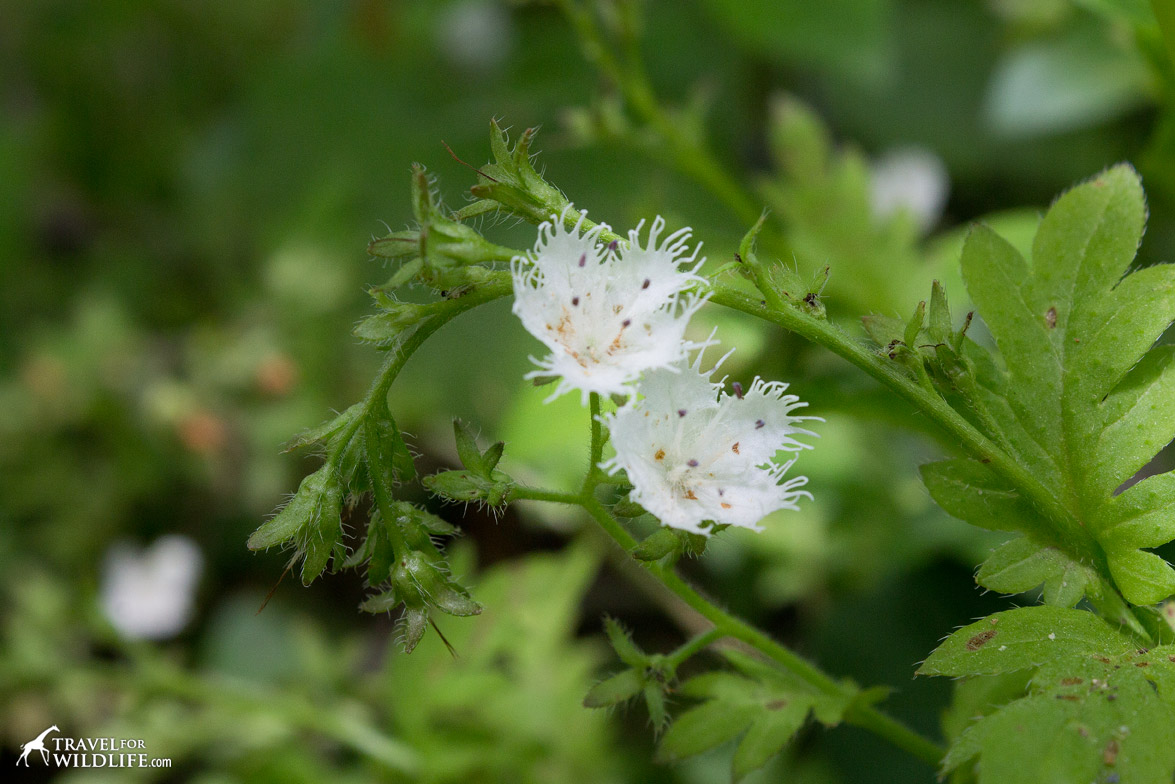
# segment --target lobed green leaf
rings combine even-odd
[[[956,631],[934,651],[918,670],[918,674],[957,676],[1002,674],[1036,667],[1068,657],[1095,654],[1120,654],[1133,648],[1132,640],[1092,613],[1060,607],[1036,606],[1000,612]]]

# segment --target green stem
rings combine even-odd
[[[714,193],[742,223],[749,224],[758,219],[762,209],[760,203],[741,186],[714,157],[709,150],[697,143],[683,128],[682,123],[669,115],[657,99],[641,62],[638,49],[630,44],[627,63],[621,63],[610,50],[599,27],[589,11],[575,0],[559,0],[558,4],[574,28],[583,47],[586,59],[619,88],[629,106],[664,139],[678,168]],[[772,234],[771,240],[782,239]]]
[[[582,499],[581,495],[521,486],[514,486],[511,491],[510,500],[529,500],[579,506]]]
[[[399,344],[388,350],[388,356],[372,384],[363,402],[361,413],[353,418],[342,432],[338,442],[341,447],[328,455],[327,462],[337,465],[346,446],[375,406],[386,401],[387,395],[393,383],[412,355],[436,332],[453,319],[467,311],[512,293],[512,279],[507,272],[497,272],[493,277],[464,296],[443,302]]]
[[[655,562],[644,564],[645,568],[689,607],[712,623],[719,634],[737,639],[753,647],[782,667],[815,688],[827,694],[851,698],[852,694],[814,665],[772,639],[756,627],[716,606],[672,571]],[[853,704],[845,714],[846,722],[870,731],[934,766],[938,765],[945,752],[943,748],[870,705]],[[607,511],[596,498],[586,497],[579,500],[582,506],[622,549],[629,551],[638,543]]]
[[[603,446],[604,441],[603,436],[602,422],[600,420],[601,412],[600,395],[594,392],[590,394],[590,418],[591,440],[589,464],[581,491],[581,497],[588,497],[599,483],[599,479],[602,472],[599,465],[602,460]]]
[[[360,412],[351,419],[336,442],[337,447],[328,454],[326,464],[336,468],[341,463],[344,453],[364,422],[379,407],[386,407],[388,393],[393,383],[412,355],[436,332],[456,317],[476,307],[512,293],[512,279],[507,272],[498,272],[490,279],[462,297],[437,303],[434,311],[423,321],[415,326],[403,341],[389,349],[388,356],[364,398]],[[398,525],[388,525],[384,528],[394,552],[406,552],[407,546]],[[392,519],[390,508],[391,501],[378,483],[374,483],[375,502],[386,519]]]
[[[854,694],[809,662],[774,640],[756,627],[716,606],[676,574],[672,567],[658,562],[643,562],[644,567],[686,605],[713,624],[714,628],[692,641],[700,648],[709,643],[708,636],[735,638],[755,648],[787,670],[822,692],[851,699]],[[596,485],[593,481],[603,447],[602,427],[599,418],[600,403],[598,393],[591,394],[591,448],[592,462],[578,499],[566,494],[535,490],[530,490],[516,497],[539,500],[540,495],[559,503],[574,503],[583,507],[616,544],[627,553],[636,547],[637,541],[608,511],[594,495]],[[936,767],[945,753],[944,749],[871,706],[851,702],[844,721],[869,730]],[[690,655],[691,644],[687,642],[685,656]]]
[[[681,664],[713,643],[721,639],[725,636],[718,628],[713,628],[695,636],[666,656],[665,661],[671,670],[675,671]]]

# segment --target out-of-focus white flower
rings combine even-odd
[[[628,394],[633,384],[645,370],[672,367],[685,358],[688,351],[699,346],[683,339],[689,320],[707,297],[687,290],[705,282],[696,273],[704,260],[697,260],[697,248],[688,256],[689,229],[681,229],[660,240],[666,222],[658,216],[653,222],[645,245],[641,245],[639,235],[644,222],[629,233],[629,247],[604,246],[599,239],[603,224],[582,233],[583,216],[569,232],[561,216],[541,224],[534,252],[512,260],[515,299],[513,309],[527,330],[552,351],[545,359],[532,359],[540,367],[526,377],[558,376],[560,380],[552,398],[577,388],[586,404],[589,393]]]
[[[447,6],[438,16],[437,25],[439,48],[444,57],[455,65],[472,73],[481,74],[498,69],[507,59],[513,48],[515,31],[509,10],[502,3],[491,0],[460,0]]]
[[[616,455],[600,467],[613,473],[623,468],[634,488],[630,497],[666,525],[708,535],[707,521],[761,530],[759,520],[778,509],[796,509],[799,498],[812,496],[801,488],[808,482],[805,476],[782,480],[796,456],[777,463],[777,452],[796,452],[811,447],[797,440],[797,436],[816,435],[797,424],[817,417],[792,415],[793,410],[806,406],[797,396],[784,394],[788,384],[756,378],[748,391],[734,383],[734,395],[726,394],[723,383],[709,380],[715,369],[702,373],[699,358],[693,365],[648,372],[637,387],[638,395],[605,419]]]
[[[929,150],[918,147],[905,147],[886,152],[871,165],[871,202],[874,215],[880,218],[888,218],[903,210],[912,216],[920,232],[925,233],[940,220],[949,192],[949,177],[945,166],[939,157]]]
[[[193,595],[202,566],[202,555],[197,545],[186,536],[168,535],[160,538],[149,548],[141,550],[125,542],[113,545],[106,554],[101,590],[101,605],[112,625],[128,638],[157,640],[171,638],[185,627],[193,614]]]

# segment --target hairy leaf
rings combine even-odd
[[[1047,213],[1035,237],[1030,263],[1010,244],[983,226],[974,228],[963,249],[962,266],[967,288],[998,345],[1006,370],[986,384],[991,417],[1000,431],[990,434],[1024,464],[1099,544],[1118,589],[1134,604],[1150,604],[1175,593],[1175,571],[1159,556],[1143,551],[1175,539],[1175,487],[1167,475],[1152,477],[1118,495],[1114,493],[1175,436],[1175,378],[1170,347],[1151,348],[1175,316],[1175,265],[1161,265],[1128,273],[1142,234],[1146,210],[1138,177],[1128,166],[1118,166],[1064,194]],[[1011,495],[980,497],[978,490],[1002,491],[996,483],[971,482],[968,487],[943,489],[943,480],[930,490],[952,513],[986,528],[998,524],[1034,535],[1033,541],[1064,548],[1067,543],[1045,535],[1031,510],[996,508],[1015,504]],[[1051,592],[1058,603],[1071,603],[1071,593]],[[931,480],[941,480],[942,469],[930,469]],[[972,465],[965,472],[974,479],[981,475]]]
[[[1107,654],[1120,654],[1132,649],[1133,642],[1096,615],[1085,611],[1049,606],[1035,606],[1000,612],[956,631],[941,644],[918,670],[919,674],[958,676],[1000,674],[1036,667],[1065,657],[1088,653]]]
[[[1095,571],[1089,566],[1074,560],[1055,547],[1041,544],[1026,536],[1013,539],[996,549],[979,570],[976,576],[977,583],[986,588],[1008,594],[1023,593],[1043,585],[1043,599],[1046,604],[1062,607],[1073,607],[1085,594],[1098,599],[1101,591],[1101,584]]]
[[[947,772],[974,761],[980,784],[1036,784],[1040,782],[1170,782],[1175,774],[1175,647],[1113,653],[1095,648],[1049,662],[1033,675],[1029,694],[1006,704],[966,727],[943,761]]]
[[[308,585],[325,569],[332,555],[337,556],[336,564],[341,563],[342,552],[340,540],[341,532],[342,489],[333,466],[328,463],[304,479],[295,495],[280,512],[257,529],[249,538],[248,547],[255,550],[293,542],[303,558],[302,579]]]

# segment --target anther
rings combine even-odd
[[[764,427],[765,426],[765,422],[761,419],[760,419],[756,421],[755,427],[756,429],[760,429]]]
[[[625,319],[622,323],[622,328],[626,328],[630,326],[632,322],[631,323],[631,319]]]
[[[651,280],[647,278],[643,281],[642,286],[641,285],[642,290],[646,289],[650,286],[651,282]]]
[[[734,381],[732,385],[733,390],[736,396],[739,400],[742,400],[744,396],[743,388],[740,382]]]
[[[696,459],[690,459],[687,463],[688,466],[692,468],[693,467],[698,467],[699,463]]]
[[[578,296],[574,296],[571,300],[571,304],[574,306],[578,306],[580,299]]]
[[[683,417],[687,414],[687,410],[685,409],[679,409],[677,412],[679,416],[679,417]]]
[[[581,268],[585,267],[587,259],[586,257],[586,253],[581,255],[581,256],[577,265]]]
[[[612,240],[607,247],[609,251],[615,251],[618,246],[618,240]]]

